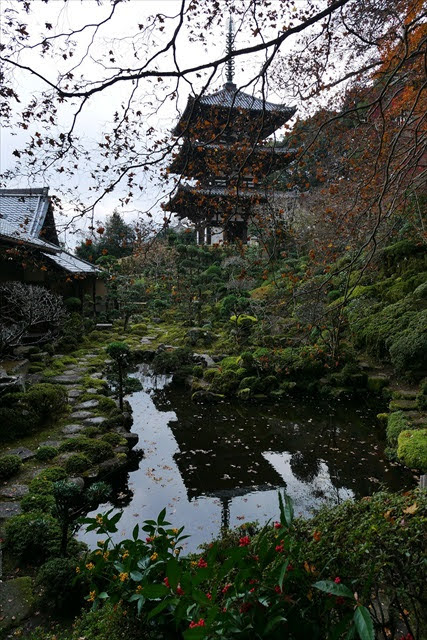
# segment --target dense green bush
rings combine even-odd
[[[21,458],[16,455],[7,455],[0,457],[0,480],[6,480],[18,473],[22,464]]]
[[[58,453],[58,451],[56,447],[50,446],[42,446],[37,449],[36,454],[36,458],[41,461],[48,461],[54,458]]]
[[[80,436],[79,437],[67,440],[62,443],[60,447],[61,451],[75,451],[84,453],[89,459],[92,464],[98,463],[114,456],[114,453],[111,445],[104,440],[94,439],[94,440]]]
[[[398,437],[398,446],[397,453],[399,458],[403,461],[405,465],[411,468],[417,469],[423,472],[427,472],[427,429],[422,429],[418,430],[410,430],[402,431]]]
[[[62,330],[62,334],[58,342],[58,351],[61,353],[69,353],[79,348],[82,338],[85,333],[84,321],[80,313],[72,312],[65,322],[63,323]]]
[[[34,493],[30,493],[23,497],[20,503],[23,513],[32,512],[41,512],[51,514],[55,503],[54,496],[50,493],[46,494]]]
[[[85,455],[81,453],[72,454],[67,460],[65,467],[68,474],[73,475],[77,475],[83,473],[91,467],[91,462],[89,458]]]
[[[64,304],[68,312],[79,312],[81,309],[82,305],[82,301],[77,297],[69,297],[65,299],[64,300]]]
[[[76,613],[80,610],[84,594],[87,587],[83,582],[76,582],[75,577],[76,560],[72,558],[54,558],[49,560],[39,568],[36,578],[36,584],[41,590],[41,604],[43,608],[62,614],[65,613],[69,616]]]
[[[153,367],[156,373],[175,373],[180,370],[184,366],[192,364],[192,351],[186,347],[180,347],[170,351],[166,350],[156,353],[156,354],[153,360]]]
[[[117,433],[113,432],[108,432],[110,433],[106,433],[101,436],[101,440],[108,442],[112,447],[127,445],[127,443],[126,439],[121,436]]]
[[[387,431],[386,429],[388,444],[396,446],[399,434],[403,431],[409,429],[409,424],[405,416],[404,412],[399,411],[389,414],[387,421]]]
[[[60,531],[58,523],[51,515],[40,512],[32,512],[12,517],[6,523],[5,529],[6,539],[6,548],[14,560],[35,565],[40,565],[53,554],[56,555],[59,550]]]

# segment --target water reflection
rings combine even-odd
[[[383,446],[375,429],[374,413],[366,406],[356,408],[334,400],[334,407],[306,402],[254,405],[221,402],[214,406],[195,405],[190,400],[188,390],[172,385],[168,376],[153,376],[145,366],[136,373],[144,388],[129,398],[134,411],[134,430],[140,435],[139,445],[144,451],[144,457],[139,460],[135,457],[130,467],[115,479],[115,493],[112,504],[123,509],[120,535],[129,536],[136,521],[155,517],[165,505],[170,518],[176,526],[185,524],[187,533],[191,534],[188,549],[196,549],[199,544],[219,534],[221,527],[235,526],[245,520],[265,520],[278,517],[277,490],[282,487],[293,498],[296,513],[307,517],[317,507],[326,501],[336,503],[349,498],[370,494],[382,484],[394,490],[412,486],[413,480],[410,473],[392,465],[383,458]],[[81,534],[82,538],[93,545],[95,538]]]

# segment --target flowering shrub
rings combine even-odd
[[[186,640],[218,637],[261,638],[265,639],[286,638],[301,639],[330,636],[338,637],[351,629],[363,640],[374,640],[374,630],[369,612],[336,575],[322,581],[319,570],[302,559],[300,544],[293,535],[293,508],[290,499],[279,495],[281,522],[267,524],[255,536],[245,535],[240,537],[236,545],[224,546],[217,542],[210,544],[199,558],[182,557],[183,528],[172,528],[163,509],[156,520],[146,520],[141,528],[136,524],[131,539],[114,544],[111,539],[121,515],[113,512],[81,520],[88,525],[88,529],[106,537],[76,568],[77,579],[82,576],[91,583],[87,599],[95,610],[104,602],[128,604],[144,622],[145,628],[176,630]],[[145,539],[139,538],[144,531]]]

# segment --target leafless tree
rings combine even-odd
[[[10,282],[0,286],[0,353],[5,353],[23,344],[30,345],[46,342],[57,334],[61,321],[65,315],[65,310],[60,296],[49,291],[42,286],[30,285],[17,282]]]

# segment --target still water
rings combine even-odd
[[[134,375],[140,379],[144,389],[128,397],[133,409],[134,424],[132,430],[140,435],[138,447],[144,451],[143,457],[136,457],[127,469],[114,477],[114,493],[109,504],[99,506],[98,513],[114,506],[123,511],[117,538],[129,537],[136,523],[157,516],[163,507],[167,508],[168,519],[175,527],[185,525],[185,533],[192,535],[187,542],[186,551],[191,551],[219,534],[222,526],[233,527],[246,521],[277,519],[278,510],[277,491],[282,488],[293,500],[296,514],[307,518],[324,502],[336,504],[348,499],[369,495],[383,487],[396,491],[411,487],[416,482],[410,472],[387,460],[375,417],[378,410],[360,399],[357,404],[336,400],[331,404],[299,399],[261,404],[222,402],[211,406],[191,403],[189,389],[172,384],[170,376],[154,376],[146,365],[142,365]],[[97,542],[94,534],[79,533],[79,537],[92,546]]]

